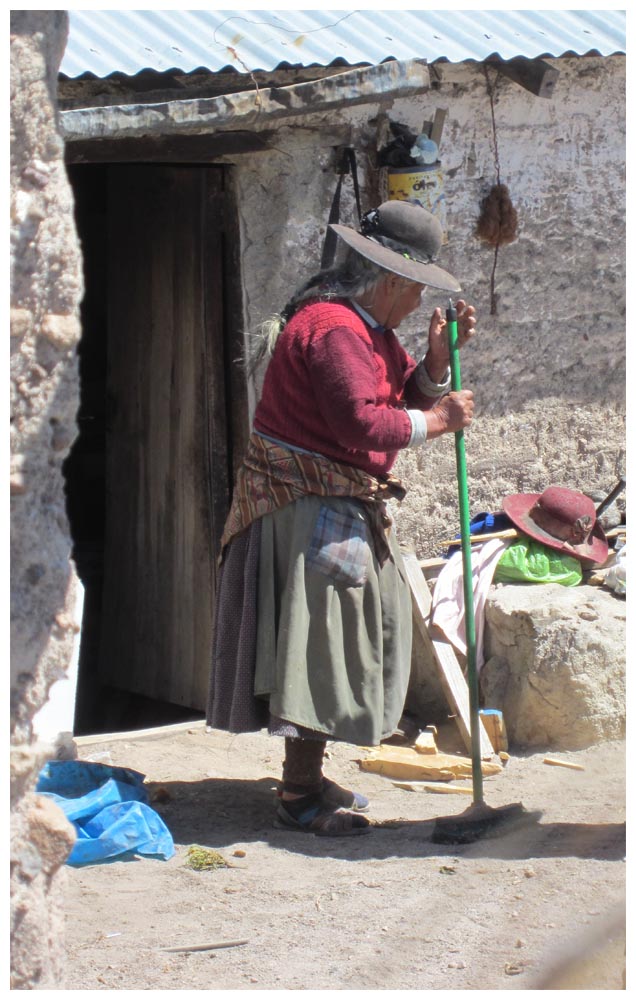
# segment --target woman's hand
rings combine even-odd
[[[472,421],[474,412],[474,402],[472,390],[462,390],[458,392],[452,392],[445,396],[430,410],[425,412],[427,427],[427,439],[433,439],[445,433],[458,431],[468,427]]]
[[[440,307],[436,307],[429,325],[428,350],[424,360],[427,371],[431,379],[436,382],[441,383],[445,377],[449,362],[448,335],[446,329],[447,323]],[[474,335],[477,321],[474,307],[468,304],[463,300],[458,300],[455,305],[457,313],[458,348],[463,347]]]

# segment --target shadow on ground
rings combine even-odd
[[[383,859],[390,857],[464,856],[515,860],[535,858],[574,857],[607,861],[624,859],[626,852],[626,823],[545,823],[535,818],[514,829],[504,830],[469,845],[436,845],[431,840],[435,820],[397,820],[376,824],[368,835],[342,838],[326,838],[273,828],[274,793],[278,779],[272,777],[258,780],[212,779],[190,782],[147,783],[151,804],[164,820],[177,845],[197,844],[218,849],[232,844],[257,841],[307,856],[355,860]],[[442,814],[459,814],[463,809]]]

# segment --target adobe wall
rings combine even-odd
[[[373,168],[380,113],[416,129],[439,108],[449,109],[441,142],[449,237],[440,262],[461,279],[466,298],[477,307],[480,337],[462,354],[462,384],[474,390],[478,412],[466,439],[471,510],[498,509],[507,493],[541,491],[549,484],[607,493],[625,467],[625,58],[617,56],[549,59],[560,72],[552,100],[537,97],[502,77],[496,83],[494,112],[501,181],[507,185],[519,219],[517,241],[500,249],[495,277],[496,314],[491,314],[491,279],[495,252],[477,240],[474,231],[481,200],[497,180],[491,106],[481,65],[437,63],[430,68],[434,88],[419,97],[344,110],[339,120],[350,122],[361,173],[363,209],[375,203],[378,174]],[[335,118],[312,119],[311,129],[280,128],[275,151],[238,159],[235,172],[244,237],[243,259],[247,323],[251,328],[285,303],[292,288],[317,269],[335,182],[328,125]],[[403,452],[395,469],[410,489],[396,516],[401,537],[423,556],[439,555],[439,542],[458,529],[455,459],[452,436],[445,436],[417,452]],[[406,346],[417,356],[423,350],[430,311],[448,300],[429,289],[420,322],[409,320],[400,330]],[[341,222],[356,225],[352,185],[345,181]]]
[[[72,213],[72,200],[63,163],[63,146],[56,129],[55,107],[56,77],[66,41],[68,22],[66,11],[11,11],[11,653],[11,989],[58,988],[62,973],[61,868],[73,844],[75,833],[57,806],[32,794],[39,769],[50,750],[31,743],[31,725],[34,714],[45,703],[49,687],[67,671],[74,639],[73,607],[75,580],[71,564],[61,466],[76,432],[75,417],[79,401],[75,349],[80,333],[78,306],[82,294],[80,260]]]

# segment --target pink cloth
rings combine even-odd
[[[460,548],[448,561],[438,577],[433,594],[431,621],[442,630],[446,637],[458,651],[465,655],[467,651],[465,625],[465,607],[463,587],[463,562]],[[491,586],[498,561],[509,542],[499,539],[493,539],[481,544],[471,546],[471,563],[473,582],[473,599],[476,647],[476,665],[478,672],[484,664],[483,647],[486,597]]]

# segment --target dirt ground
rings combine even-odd
[[[329,744],[326,774],[370,796],[373,831],[358,838],[322,838],[275,829],[272,824],[274,791],[282,759],[282,742],[263,733],[234,736],[195,724],[136,734],[78,739],[78,757],[130,767],[145,773],[153,805],[172,833],[177,853],[168,861],[138,857],[66,870],[66,990],[424,990],[625,989],[625,746],[619,741],[556,757],[583,765],[584,771],[544,765],[544,753],[514,752],[501,774],[484,779],[485,799],[492,806],[515,802],[544,814],[527,828],[464,846],[436,846],[430,839],[434,817],[462,812],[472,802],[469,796],[406,791],[375,774],[363,773],[357,763],[365,751],[345,744]],[[217,849],[231,867],[196,872],[186,866],[188,847],[193,844]],[[438,746],[443,751],[464,752],[453,722],[439,733]],[[169,947],[237,943],[229,947],[171,953]]]

